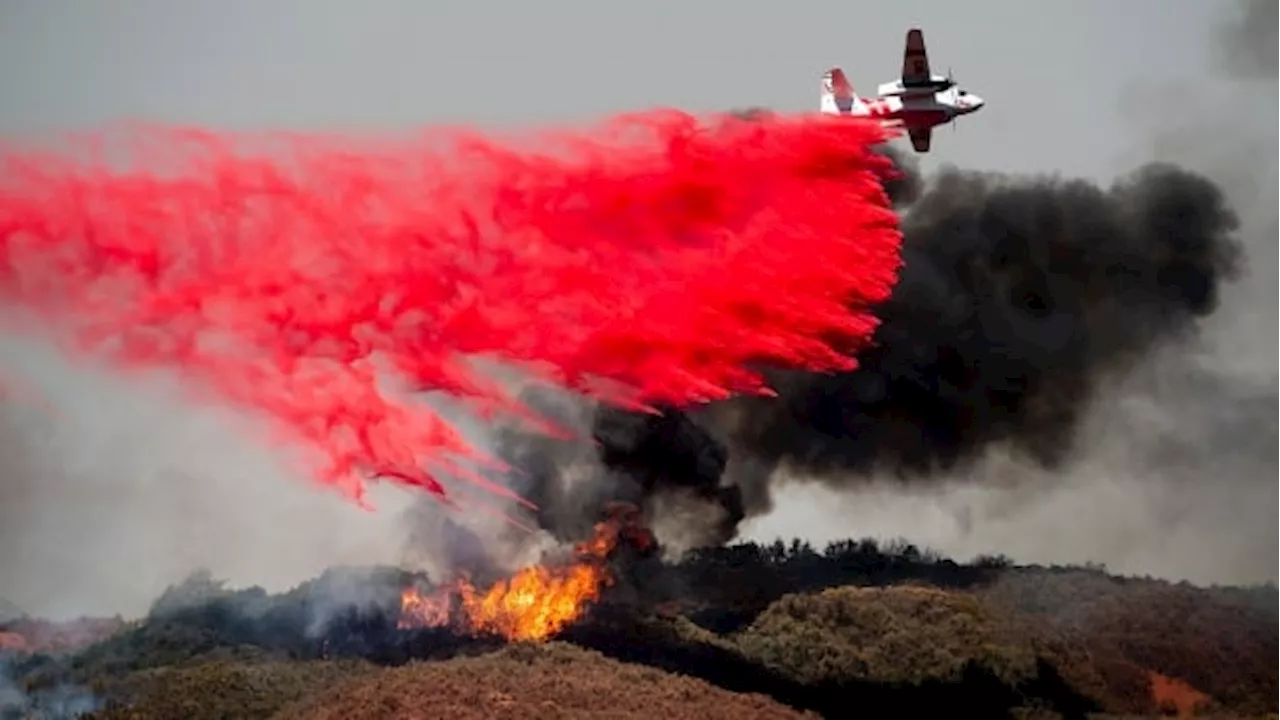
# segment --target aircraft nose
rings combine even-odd
[[[976,110],[984,106],[986,100],[976,95],[971,93],[967,95],[971,110]]]

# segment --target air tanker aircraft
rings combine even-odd
[[[864,99],[856,93],[841,68],[833,67],[823,75],[820,108],[826,114],[876,118],[886,126],[906,129],[915,151],[926,154],[930,148],[933,127],[953,122],[957,117],[975,112],[986,104],[982,98],[956,86],[952,76],[932,75],[921,29],[912,28],[907,33],[900,79],[878,85],[878,98]]]

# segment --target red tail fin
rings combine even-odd
[[[859,100],[851,84],[843,72],[839,67],[832,67],[823,74],[822,87],[821,108],[822,112],[830,114],[851,114]]]
[[[847,100],[851,100],[857,96],[852,85],[840,67],[832,67],[824,76],[824,91],[831,93],[836,99]]]

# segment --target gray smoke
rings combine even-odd
[[[1220,283],[1232,276],[1238,256],[1237,221],[1218,188],[1204,177],[1167,165],[1149,165],[1108,187],[1047,177],[1020,178],[947,169],[922,187],[909,177],[901,186],[920,191],[916,200],[903,196],[906,265],[893,297],[880,313],[884,322],[858,370],[847,374],[774,373],[778,398],[742,398],[706,408],[690,416],[675,411],[654,417],[598,407],[593,425],[596,453],[580,445],[520,435],[507,439],[508,459],[532,477],[530,498],[545,505],[539,521],[557,533],[578,531],[573,525],[608,494],[684,510],[680,524],[689,542],[722,542],[734,536],[738,521],[770,509],[770,483],[780,467],[834,486],[853,486],[889,472],[906,481],[939,478],[981,458],[997,444],[1040,466],[1059,467],[1070,458],[1081,418],[1103,385],[1161,347],[1193,335],[1197,320],[1214,310]]]
[[[8,336],[0,339],[0,358],[13,392],[0,399],[0,482],[5,492],[0,508],[0,595],[34,616],[65,620],[84,614],[142,614],[159,593],[200,566],[241,583],[282,591],[336,564],[360,565],[397,559],[406,530],[397,520],[397,506],[408,506],[417,496],[387,483],[372,488],[372,500],[380,512],[368,512],[295,470],[267,447],[253,442],[258,428],[234,412],[186,404],[163,378],[139,377],[132,382],[87,363],[68,359],[48,344]]]
[[[103,704],[97,696],[87,688],[67,683],[61,683],[37,690],[28,690],[21,685],[13,666],[13,657],[0,655],[0,717],[11,718],[38,718],[50,720],[72,720],[97,711]]]
[[[0,596],[0,623],[6,623],[23,617],[27,614],[14,603]]]
[[[572,535],[602,495],[641,497],[662,539],[681,545],[725,542],[737,533],[740,521],[769,512],[781,483],[804,481],[861,498],[864,505],[912,503],[919,514],[946,502],[957,534],[945,538],[922,526],[921,534],[957,550],[1022,552],[1053,560],[1103,559],[1131,571],[1247,579],[1273,575],[1277,460],[1276,319],[1275,84],[1251,81],[1276,77],[1275,3],[1241,3],[1215,35],[1214,56],[1238,112],[1199,118],[1193,110],[1164,114],[1169,98],[1136,91],[1128,102],[1154,100],[1138,114],[1148,162],[1109,186],[1054,177],[1015,177],[950,169],[922,178],[907,157],[905,177],[889,187],[904,216],[906,266],[874,347],[857,372],[835,376],[775,372],[776,399],[739,399],[690,414],[638,415],[597,408],[593,448],[515,434],[507,439],[516,465],[531,469],[531,494],[548,505],[539,518],[544,527]],[[836,536],[867,532],[868,512],[861,512]]]
[[[1152,165],[1104,189],[1085,182],[1042,178],[1022,179],[949,170],[936,177],[904,217],[906,265],[892,300],[881,310],[884,323],[859,372],[830,376],[789,373],[778,376],[779,400],[740,400],[706,413],[756,465],[770,471],[782,462],[794,471],[844,484],[874,472],[891,472],[905,479],[932,476],[974,460],[996,442],[1045,467],[1058,465],[1071,455],[1073,434],[1101,379],[1124,371],[1158,345],[1190,333],[1196,319],[1214,310],[1219,283],[1233,271],[1238,245],[1232,234],[1237,222],[1217,188],[1206,179],[1170,166]],[[767,501],[767,493],[750,489],[748,496]]]
[[[1217,309],[1136,361],[1118,377],[1103,380],[1075,431],[1075,454],[1056,468],[1013,458],[1001,443],[965,470],[907,486],[879,475],[837,494],[814,484],[787,484],[779,511],[746,527],[754,538],[805,531],[816,541],[853,534],[894,535],[900,533],[959,557],[996,551],[1039,562],[1105,561],[1115,570],[1203,582],[1251,582],[1276,579],[1277,425],[1277,325],[1276,116],[1276,22],[1248,22],[1250,13],[1275,12],[1274,2],[1230,5],[1209,49],[1215,75],[1166,84],[1137,84],[1121,98],[1133,119],[1131,164],[1152,158],[1177,164],[1214,182],[1237,215],[1240,252],[1231,281],[1221,284]],[[772,495],[778,498],[779,482],[799,478],[783,472],[773,481]],[[1197,103],[1186,104],[1188,83],[1196,87]]]
[[[1277,29],[1280,24],[1280,5],[1269,0],[1244,0],[1233,4],[1218,31],[1217,41],[1214,48],[1216,60],[1224,74],[1242,76],[1248,79],[1277,79],[1278,53]]]

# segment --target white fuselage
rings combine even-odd
[[[985,104],[981,97],[955,87],[941,92],[922,91],[897,94],[869,99],[864,99],[855,95],[848,98],[836,98],[833,107],[824,108],[828,113],[876,118],[889,125],[912,127],[930,127],[951,122],[957,117],[977,111]]]
[[[926,153],[930,150],[933,127],[953,122],[957,117],[975,112],[985,104],[982,98],[957,87],[949,71],[946,76],[932,74],[923,34],[919,28],[908,29],[904,44],[900,74],[895,80],[879,84],[877,96],[870,98],[860,98],[840,66],[832,66],[823,74],[820,110],[826,114],[875,119],[885,125],[905,129],[916,152]]]

